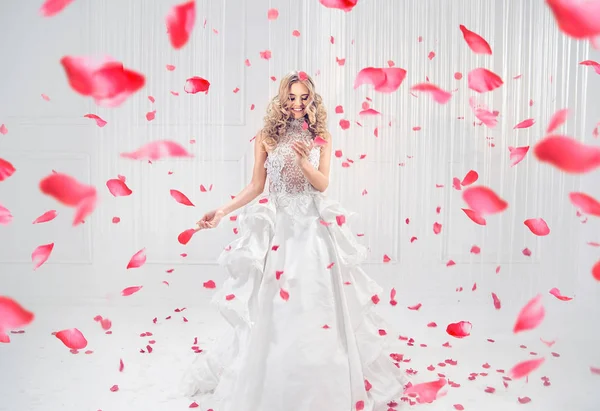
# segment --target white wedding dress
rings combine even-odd
[[[401,394],[409,380],[400,363],[402,356],[386,348],[398,337],[380,335],[379,330],[387,327],[373,309],[383,290],[358,266],[366,257],[366,248],[358,243],[344,220],[350,214],[337,203],[316,190],[306,179],[296,164],[291,142],[311,139],[310,132],[302,129],[303,119],[293,119],[275,149],[268,156],[265,164],[269,181],[269,192],[245,207],[238,217],[239,237],[222,252],[218,262],[228,269],[229,276],[212,300],[231,326],[230,331],[213,345],[199,354],[184,378],[184,390],[198,402],[201,410],[232,411],[387,411],[387,402],[394,401],[402,408]],[[316,168],[319,163],[320,147],[314,147],[308,159]]]

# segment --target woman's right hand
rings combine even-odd
[[[196,223],[198,230],[205,229],[209,229],[217,227],[219,223],[225,214],[222,210],[213,210],[208,212]]]

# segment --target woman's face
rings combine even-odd
[[[296,119],[304,116],[306,107],[308,103],[309,95],[309,91],[307,87],[303,84],[298,82],[292,84],[290,88],[288,103],[288,108]]]

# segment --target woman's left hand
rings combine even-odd
[[[312,149],[314,145],[314,142],[308,143],[301,141],[296,141],[292,143],[292,147],[296,153],[296,159],[299,164],[302,161],[307,159],[309,154]]]

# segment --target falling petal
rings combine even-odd
[[[445,378],[441,378],[436,381],[427,382],[413,385],[408,387],[404,390],[404,395],[412,396],[416,394],[418,397],[417,402],[421,404],[424,403],[430,403],[437,399],[439,391],[445,386],[447,382]]]
[[[13,217],[10,211],[6,208],[0,204],[0,224],[5,225],[7,225],[12,221]]]
[[[464,191],[462,196],[464,201],[466,202],[470,209],[483,216],[502,212],[508,207],[508,203],[502,199],[492,190],[484,186],[478,186],[474,187],[469,187]]]
[[[470,170],[465,176],[461,182],[461,186],[467,186],[472,184],[477,181],[479,176],[477,172],[473,170]]]
[[[586,214],[600,217],[600,202],[585,193],[571,192],[569,194],[569,198],[572,204]]]
[[[40,181],[39,188],[41,192],[52,197],[63,205],[76,208],[75,215],[73,221],[73,226],[80,224],[86,217],[92,213],[95,208],[97,197],[96,189],[92,186],[81,183],[71,176],[61,173],[53,173]]]
[[[142,249],[132,256],[127,266],[127,269],[134,268],[138,268],[142,266],[146,261],[146,259],[145,248]]]
[[[61,12],[67,6],[75,0],[46,0],[39,10],[40,14],[45,17],[50,17],[55,15]]]
[[[519,147],[508,147],[510,155],[509,153],[509,155],[511,166],[512,167],[521,162],[525,157],[529,150],[529,146]]]
[[[32,260],[34,264],[34,271],[47,261],[54,247],[54,243],[49,244],[43,245],[36,247],[31,256]]]
[[[130,286],[132,287],[128,287],[122,290],[121,295],[124,296],[129,296],[137,292],[143,288],[143,286]]]
[[[338,9],[346,12],[350,12],[357,4],[358,0],[318,0],[324,7]]]
[[[115,61],[108,57],[101,61],[97,61],[87,57],[77,57],[65,56],[60,61],[66,73],[69,84],[73,90],[82,95],[92,97],[98,105],[108,107],[116,107],[123,103],[126,99],[145,85],[145,77],[138,73],[124,68],[123,64]]]
[[[492,296],[494,308],[497,310],[501,309],[501,302],[495,293],[492,292],[491,294]]]
[[[468,73],[468,84],[469,88],[477,92],[481,93],[485,92],[492,91],[504,84],[503,83],[502,79],[497,75],[489,70],[482,68],[476,68]]]
[[[50,210],[35,219],[32,224],[36,224],[43,223],[51,221],[56,218],[58,214],[56,210]]]
[[[492,55],[492,50],[488,43],[484,38],[477,34],[467,29],[464,25],[460,25],[459,27],[462,32],[464,38],[469,47],[473,52],[477,54],[481,54]]]
[[[474,222],[479,225],[485,226],[486,224],[486,220],[481,215],[474,211],[469,209],[466,209],[462,208],[462,211]]]
[[[517,364],[510,370],[508,374],[510,378],[514,379],[518,379],[524,377],[525,377],[535,370],[540,367],[545,360],[545,358],[542,357],[524,361]]]
[[[551,118],[546,131],[546,134],[550,134],[559,127],[565,122],[569,114],[569,109],[562,109],[558,111]]]
[[[354,88],[355,89],[364,84],[370,84],[374,86],[374,90],[379,92],[390,93],[397,90],[406,76],[407,72],[403,69],[394,67],[388,68],[380,68],[368,67],[361,70],[355,79]]]
[[[208,93],[210,86],[210,82],[203,78],[196,76],[194,77],[188,78],[184,87],[184,92],[191,94],[195,94],[201,92]]]
[[[106,184],[110,192],[114,197],[127,196],[131,195],[132,191],[129,188],[125,183],[125,182],[120,179],[111,179],[106,182]]]
[[[193,0],[185,3],[173,6],[167,15],[166,20],[167,30],[171,44],[174,49],[179,49],[185,45],[188,41],[195,24],[196,16],[195,1]]]
[[[74,329],[70,329],[59,331],[55,335],[58,339],[62,341],[65,346],[73,350],[82,349],[86,347],[88,342],[83,335],[77,328],[72,328]]]
[[[166,140],[159,140],[144,145],[134,152],[125,153],[121,153],[121,157],[139,160],[158,160],[164,158],[194,157],[186,149],[177,142]]]
[[[279,15],[278,9],[272,8],[268,10],[267,16],[268,20],[273,21],[277,19]]]
[[[179,203],[188,206],[194,206],[194,205],[189,199],[189,198],[179,191],[177,190],[171,189],[170,191],[170,195]]]
[[[550,8],[555,18],[560,31],[569,36],[578,39],[592,38],[596,36],[600,35],[600,19],[597,17],[600,16],[600,1],[596,0],[583,1],[577,0],[545,0]]]
[[[178,242],[183,245],[185,245],[190,241],[192,237],[198,230],[199,229],[195,229],[191,228],[193,229],[188,229],[182,232],[178,235]]]
[[[456,323],[451,323],[447,326],[446,331],[448,334],[457,338],[463,338],[470,335],[470,332],[472,328],[472,323],[465,321],[461,321]]]
[[[12,175],[13,175],[16,170],[14,166],[9,162],[1,158],[0,159],[0,182],[5,180],[11,176]]]
[[[102,128],[103,127],[107,124],[107,122],[98,116],[94,114],[87,114],[83,116],[86,118],[94,119],[96,122],[97,126]]]
[[[452,96],[452,94],[442,89],[437,86],[430,83],[421,83],[414,86],[409,90],[414,91],[418,91],[427,92],[431,94],[434,101],[440,104],[445,104],[449,101]]]
[[[600,166],[600,147],[590,145],[586,145],[572,138],[559,135],[553,135],[546,137],[537,143],[534,149],[534,153],[539,161],[548,163],[565,172],[578,174],[592,171]]]
[[[547,224],[544,219],[540,218],[534,219],[528,219],[523,222],[530,230],[534,235],[541,236],[545,236],[549,234],[550,230]]]
[[[513,127],[513,129],[521,129],[528,128],[535,124],[535,120],[531,118],[529,119],[524,120]]]
[[[18,302],[11,298],[6,296],[0,296],[0,333],[25,326],[31,323],[35,317],[33,313],[22,307]]]
[[[542,304],[542,295],[539,294],[528,302],[521,310],[514,325],[513,332],[517,333],[522,331],[531,330],[537,327],[542,321],[545,315],[545,310]]]
[[[558,299],[562,301],[569,301],[573,299],[573,298],[565,296],[563,296],[558,288],[552,288],[549,292],[550,294],[554,296]]]

